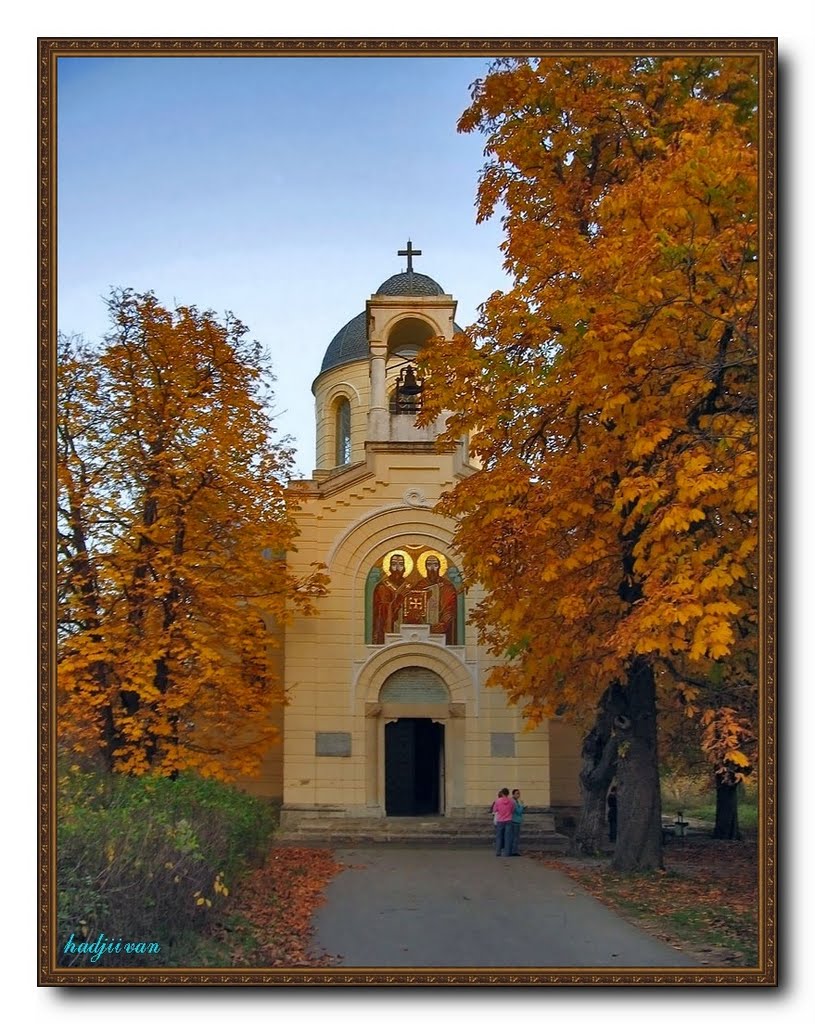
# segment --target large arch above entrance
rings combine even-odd
[[[421,744],[438,758],[439,789],[436,813],[453,814],[466,808],[465,747],[467,714],[474,714],[476,689],[470,668],[458,657],[439,645],[419,642],[393,643],[374,653],[361,668],[355,686],[355,711],[365,718],[365,785],[367,806],[381,814],[387,813],[387,801],[393,797],[393,787],[387,787],[386,757],[394,744],[401,745],[402,756],[407,757]],[[405,724],[392,731],[386,743],[386,729],[399,721]]]
[[[354,688],[354,703],[358,712],[363,712],[366,704],[377,703],[381,689],[387,678],[400,669],[410,667],[426,668],[441,677],[450,694],[450,704],[463,704],[462,715],[475,713],[477,691],[473,672],[461,657],[439,644],[419,642],[396,642],[375,651],[359,669]]]

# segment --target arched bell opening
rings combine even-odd
[[[409,362],[414,362],[418,355],[439,332],[426,320],[418,317],[408,316],[397,321],[388,334],[387,343],[389,366]]]

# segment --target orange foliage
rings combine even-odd
[[[281,684],[270,677],[266,655],[276,636],[266,628],[284,622],[292,608],[308,613],[327,582],[317,566],[309,579],[294,579],[284,559],[297,534],[284,494],[283,476],[290,463],[289,449],[275,441],[267,403],[268,370],[260,348],[246,339],[246,328],[229,314],[223,322],[193,307],[165,310],[153,295],[114,291],[108,303],[114,327],[99,349],[66,337],[59,341],[57,416],[59,645],[58,650],[59,723],[62,738],[77,752],[102,752],[112,767],[125,772],[196,770],[205,775],[224,777],[253,771],[275,735],[268,723],[269,711],[282,700]]]
[[[506,233],[503,249],[514,286],[487,299],[477,325],[448,341],[439,338],[426,359],[428,386],[424,418],[452,409],[448,436],[471,435],[471,451],[482,467],[443,500],[443,510],[459,520],[457,539],[468,579],[482,583],[488,594],[474,618],[491,650],[512,658],[493,675],[533,722],[560,712],[585,719],[606,687],[644,659],[653,667],[663,700],[685,690],[685,707],[711,728],[706,743],[715,758],[726,745],[737,768],[751,733],[757,675],[758,537],[758,64],[751,58],[703,55],[691,57],[551,57],[498,61],[474,92],[459,129],[485,133],[487,158],[478,193],[479,220],[501,207]]]

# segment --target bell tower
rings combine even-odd
[[[458,328],[454,321],[456,302],[434,279],[413,270],[413,258],[422,254],[409,240],[406,248],[398,251],[398,255],[407,257],[407,270],[385,280],[366,302],[366,309],[343,326],[329,346],[320,372],[313,385],[316,402],[317,430],[317,471],[329,471],[365,460],[366,442],[430,442],[442,431],[441,421],[419,429],[414,420],[420,408],[423,382],[415,358],[435,336],[450,338]]]
[[[414,250],[409,239],[407,248],[398,252],[408,257],[408,269],[384,282],[366,304],[370,369],[370,387],[371,401],[368,416],[368,441],[425,441],[434,439],[442,428],[437,424],[421,429],[415,426],[414,419],[421,406],[422,382],[415,364],[416,357],[436,335],[451,338],[455,329],[454,318],[457,303],[434,280],[413,270],[412,257],[421,254],[421,250]]]
[[[508,704],[504,692],[485,684],[497,660],[467,625],[483,594],[477,583],[467,586],[455,554],[455,525],[438,506],[442,495],[479,468],[470,461],[466,437],[437,445],[445,416],[423,428],[415,425],[425,389],[417,357],[436,339],[454,337],[456,301],[437,281],[414,270],[413,261],[422,254],[409,242],[398,254],[407,259],[407,268],[385,280],[332,339],[313,385],[317,424],[317,466],[310,479],[292,482],[299,537],[286,562],[293,575],[307,579],[317,565],[324,565],[331,582],[313,617],[294,612],[284,624],[277,652],[288,699],[283,714],[282,827],[296,830],[301,823],[330,830],[336,817],[366,821],[401,817],[472,818],[488,838],[492,826],[483,809],[493,800],[497,778],[530,793],[541,812],[555,802],[578,802],[579,743],[560,738],[559,723],[544,722],[533,732],[524,728],[519,708]],[[539,818],[545,831],[555,828],[548,810]],[[562,780],[575,783],[568,793]]]

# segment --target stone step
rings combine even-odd
[[[297,832],[317,835],[326,834],[336,835],[353,834],[364,831],[397,836],[406,834],[435,835],[456,835],[463,834],[481,836],[493,836],[495,831],[494,826],[466,823],[429,826],[421,824],[400,824],[396,826],[376,819],[365,819],[350,823],[336,824],[331,822],[321,825],[303,821],[279,827],[278,833]],[[524,824],[521,831],[527,835],[553,835],[558,833],[551,825],[529,825]]]
[[[412,845],[417,844],[434,844],[468,846],[490,846],[494,838],[494,827],[492,821],[475,818],[448,818],[441,816],[429,818],[355,818],[326,816],[321,818],[304,817],[279,829],[274,837],[276,845],[363,845],[384,843]],[[555,831],[553,815],[547,813],[536,813],[524,822],[522,828],[522,848],[540,850],[561,850],[567,845],[567,839]]]
[[[281,827],[280,832],[294,831],[313,834],[351,834],[361,831],[373,831],[395,835],[415,833],[433,835],[448,834],[455,835],[463,833],[488,836],[494,833],[493,822],[482,822],[472,819],[431,819],[393,818],[375,819],[371,818],[353,819],[348,818],[322,819],[303,818],[298,821]],[[553,834],[556,828],[551,818],[541,820],[525,822],[522,827],[525,834]]]
[[[468,833],[451,834],[437,833],[388,833],[375,831],[337,834],[289,831],[275,834],[274,845],[280,847],[358,847],[382,845],[411,847],[432,845],[450,847],[491,849],[493,842],[492,835]],[[568,838],[558,833],[550,833],[528,836],[521,834],[521,849],[526,852],[564,852],[568,846]]]

